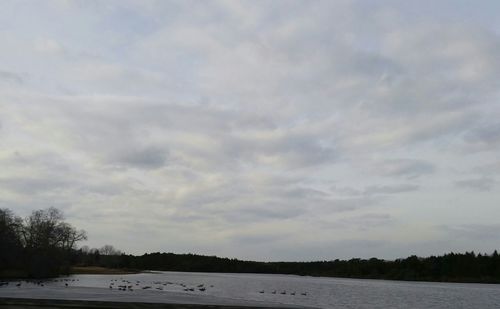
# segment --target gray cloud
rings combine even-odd
[[[24,77],[21,75],[13,72],[5,71],[0,71],[0,81],[3,81],[11,83],[19,84],[23,84],[24,82]]]
[[[231,238],[231,241],[236,245],[243,243],[253,245],[260,245],[268,243],[275,243],[275,242],[286,238],[286,236],[284,235],[272,235],[266,234],[264,235],[236,235]]]
[[[449,225],[441,226],[441,229],[446,232],[451,234],[453,237],[470,239],[478,241],[485,241],[493,239],[497,239],[498,235],[500,232],[500,224],[463,224],[461,225]]]
[[[484,151],[492,151],[498,148],[500,144],[500,124],[494,121],[494,123],[481,126],[473,129],[464,135],[464,141],[469,145],[469,149]]]
[[[355,229],[363,231],[371,230],[377,228],[390,226],[394,223],[394,219],[391,215],[382,213],[369,213],[361,215],[358,216],[350,217],[339,220],[333,224],[333,228],[351,229]]]
[[[473,171],[482,175],[495,175],[500,174],[500,161],[496,161],[498,162],[494,162],[480,165],[473,168]]]
[[[321,141],[316,140],[313,135],[299,134],[287,131],[276,134],[272,132],[266,137],[261,138],[257,137],[251,138],[242,136],[239,142],[242,159],[248,159],[263,163],[267,162],[274,165],[295,168],[305,167],[334,162],[338,156],[336,151],[331,146],[322,145]]]
[[[480,177],[482,178],[478,178],[459,180],[454,182],[457,187],[462,188],[466,188],[481,191],[490,191],[495,186],[496,182],[494,179],[486,177]]]
[[[402,184],[388,185],[370,185],[363,188],[344,187],[340,187],[334,186],[330,189],[334,192],[341,195],[350,196],[368,196],[366,197],[377,195],[389,195],[402,193],[416,191],[421,187],[418,185],[412,184],[408,184],[400,183]]]
[[[400,177],[404,177],[410,179],[416,178],[425,175],[431,174],[435,171],[435,167],[432,163],[421,160],[411,159],[393,159],[389,160],[385,160],[381,162],[377,165],[372,168],[377,173],[383,176],[389,177],[393,176]]]
[[[45,192],[49,192],[67,187],[69,183],[57,179],[37,178],[5,178],[0,180],[0,185],[3,187],[21,194],[31,194]]]
[[[230,222],[245,222],[249,223],[257,221],[278,221],[296,218],[301,215],[304,214],[305,210],[300,208],[270,202],[262,205],[259,204],[255,205],[246,205],[234,211],[222,211],[218,212],[218,215],[223,217]]]
[[[400,185],[396,185],[390,186],[389,185],[383,186],[370,186],[365,189],[365,193],[368,194],[394,194],[408,192],[415,191],[419,189],[419,185],[405,184],[398,184]]]
[[[163,167],[167,163],[168,153],[165,149],[154,147],[149,147],[142,149],[131,149],[133,150],[123,149],[121,152],[110,158],[110,163],[113,164],[135,167],[140,168],[153,169]]]

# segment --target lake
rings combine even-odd
[[[159,298],[170,293],[214,297],[234,300],[251,301],[324,308],[455,308],[500,308],[500,285],[414,282],[333,278],[286,275],[209,273],[160,272],[126,275],[73,275],[45,285],[54,288],[65,288],[66,284],[73,287],[99,288],[103,291],[116,292],[120,285],[127,285],[126,293],[133,298],[133,293],[146,290]]]

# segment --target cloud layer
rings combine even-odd
[[[391,258],[412,254],[435,254],[452,250],[492,251],[495,247],[494,238],[478,242],[460,236],[470,228],[496,226],[498,194],[499,150],[500,23],[489,13],[500,7],[494,2],[472,8],[445,1],[435,5],[442,9],[427,11],[425,3],[408,9],[390,1],[371,4],[361,1],[277,1],[270,3],[224,1],[202,2],[179,1],[139,2],[54,1],[34,3],[4,1],[0,6],[0,38],[2,45],[0,64],[0,204],[24,215],[35,209],[51,206],[61,207],[71,222],[89,232],[89,245],[99,247],[108,242],[126,252],[164,251],[189,252],[265,260],[312,260],[357,256]]]

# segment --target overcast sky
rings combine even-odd
[[[358,257],[400,258],[413,254],[425,256],[455,251],[491,252],[500,247],[500,1],[493,1],[130,1],[1,1],[0,7],[0,206],[25,217],[33,210],[53,206],[63,210],[69,222],[88,232],[90,248],[110,244],[126,252],[136,254],[159,251],[206,254],[260,260],[313,260]]]

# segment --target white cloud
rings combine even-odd
[[[425,253],[436,247],[423,245],[430,237],[408,235],[404,229],[417,211],[423,217],[430,206],[417,205],[418,201],[452,199],[464,186],[490,189],[477,192],[477,200],[488,201],[494,188],[491,168],[477,169],[477,162],[494,162],[492,155],[498,148],[498,93],[500,40],[491,20],[463,23],[449,16],[455,22],[443,22],[445,11],[430,13],[424,21],[407,15],[407,9],[382,3],[282,1],[269,3],[241,2],[55,2],[27,5],[3,2],[1,12],[16,12],[23,25],[16,25],[8,15],[0,27],[3,56],[0,60],[0,204],[24,212],[43,206],[57,205],[66,211],[70,220],[89,231],[90,245],[101,246],[102,239],[125,251],[176,250],[258,258],[313,259],[318,256],[378,253],[396,256],[409,250],[404,244],[407,239]],[[434,225],[454,226],[453,215],[432,217]],[[497,215],[490,207],[476,221]],[[134,246],[122,235],[134,235],[141,243]],[[366,249],[348,249],[348,239]],[[438,205],[434,211],[446,214],[446,206]],[[144,222],[148,230],[141,230],[136,221]],[[327,232],[333,224],[337,227],[335,235]],[[475,172],[457,180],[457,174]],[[280,249],[268,257],[270,248]],[[321,235],[320,239],[311,239],[310,235]],[[466,200],[456,202],[465,208]],[[441,238],[434,243],[447,244]]]
[[[52,39],[44,38],[36,38],[34,46],[36,51],[38,51],[44,53],[55,53],[55,54],[63,52],[63,48],[62,47],[59,43]]]

